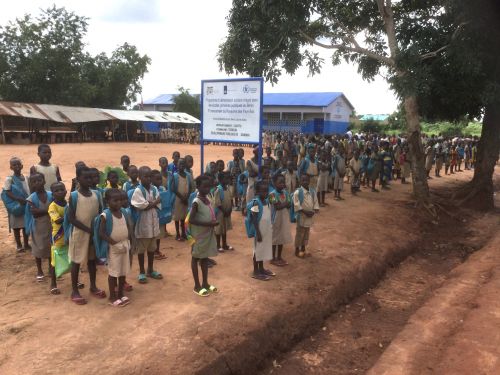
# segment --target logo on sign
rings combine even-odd
[[[247,84],[243,86],[243,93],[247,94],[250,93],[255,93],[257,90],[258,89],[254,88],[251,87]]]
[[[209,95],[213,94],[214,92],[214,87],[212,86],[207,86],[206,89],[206,94]]]

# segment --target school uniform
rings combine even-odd
[[[151,201],[152,202],[159,196],[159,192],[155,186],[151,185],[149,190],[144,188],[144,190],[139,187],[135,189],[131,199],[131,204],[135,209],[139,211],[139,217],[136,223],[134,233],[136,240],[136,246],[138,254],[143,254],[146,252],[152,252],[156,251],[156,241],[160,235],[158,209],[155,208],[147,210],[146,209]],[[146,193],[144,197],[143,191]],[[160,204],[156,207],[160,208]]]
[[[49,214],[36,218],[33,217],[33,224],[30,231],[31,237],[31,249],[32,255],[36,258],[50,258],[51,254],[51,240],[52,228]],[[48,213],[48,209],[51,202],[51,196],[50,192],[47,192],[47,199],[45,203],[34,197],[38,193],[34,193],[26,200],[32,203],[36,200],[38,204],[34,204],[38,208]],[[25,209],[30,210],[29,205]]]
[[[188,210],[188,206],[183,203],[177,195],[175,195],[175,199],[174,203],[172,219],[175,221],[182,221],[186,218]],[[185,197],[188,197],[191,192],[190,189],[188,179],[188,174],[184,177],[177,173],[178,179],[175,178],[171,179],[176,181],[176,192]]]
[[[292,203],[291,198],[287,191],[283,190],[282,192],[275,190],[269,194],[269,201],[272,206],[271,214],[272,216],[272,245],[284,245],[292,243],[291,227],[290,216],[290,209],[286,208],[279,210],[274,209],[274,204],[279,203]]]
[[[255,194],[255,184],[257,180],[257,176],[253,177],[252,178],[249,173],[248,182],[248,184],[246,196],[246,202],[249,202],[254,198]],[[247,160],[247,170],[250,172],[248,173],[252,172],[258,174],[259,170],[258,164],[251,160]]]
[[[320,161],[318,164],[319,164],[320,168],[319,167],[320,170],[317,184],[316,189],[317,192],[324,192],[328,191],[328,181],[330,173],[330,170],[321,170],[321,166],[328,166],[328,163],[324,163]]]
[[[215,232],[213,227],[197,226],[198,225],[189,224],[189,231],[195,242],[192,246],[191,252],[193,258],[202,259],[217,256],[217,244],[215,236]],[[193,202],[197,204],[197,208],[196,219],[201,222],[206,223],[212,222],[215,218],[214,210],[211,204],[206,204],[198,197],[196,197]]]
[[[263,240],[259,243],[255,236],[254,240],[254,244],[253,253],[257,262],[262,261],[272,260],[272,255],[273,233],[271,215],[271,209],[268,203],[264,203],[262,207],[263,212],[260,220],[258,224],[260,232]],[[252,212],[258,214],[260,209],[258,204],[255,204],[251,209]]]
[[[232,201],[233,197],[229,187],[221,192],[222,186],[219,186],[214,193],[214,203],[215,207],[221,207],[225,210],[232,210]],[[216,217],[219,224],[215,229],[215,235],[221,235],[226,234],[232,227],[231,215],[226,217],[222,211],[223,210],[218,210]]]
[[[130,249],[129,232],[126,217],[122,214],[122,218],[118,218],[111,214],[112,221],[112,230],[110,236],[117,243],[114,245],[109,244],[107,261],[108,265],[108,274],[112,277],[119,277],[126,276],[130,270],[130,264],[129,253]],[[102,212],[101,217],[106,218],[106,214]]]
[[[89,260],[95,260],[96,258],[94,245],[90,239],[91,235],[88,233],[74,226],[70,234],[68,252],[70,260],[74,263],[79,264],[85,264]],[[75,219],[79,221],[84,225],[91,228],[94,218],[99,215],[100,207],[100,200],[97,192],[91,191],[91,196],[87,197],[78,192],[77,203],[75,213]],[[73,206],[76,202],[72,202]]]
[[[333,168],[333,177],[334,175],[333,188],[335,190],[343,190],[343,182],[346,171],[346,166],[344,157],[339,154],[337,154],[334,158],[333,165],[332,170]]]
[[[36,172],[39,173],[43,174],[45,179],[45,183],[44,187],[46,191],[50,191],[51,189],[51,185],[54,183],[58,182],[57,176],[57,172],[58,168],[55,164],[50,164],[47,166],[36,164],[34,167]]]
[[[349,166],[353,173],[351,184],[352,189],[353,188],[359,188],[360,186],[360,175],[361,167],[362,163],[360,159],[356,160],[357,159],[353,158],[349,161]]]
[[[282,173],[285,178],[285,183],[286,189],[287,191],[292,193],[297,189],[298,185],[298,181],[297,172],[295,171],[290,172],[288,169]]]
[[[310,189],[308,190],[300,186],[293,194],[293,201],[295,213],[297,214],[297,222],[295,242],[295,247],[299,248],[308,244],[310,229],[313,224],[313,217],[308,217],[300,211],[314,211],[319,210],[319,205],[317,199],[316,192]],[[300,200],[301,195],[303,195],[303,201]]]
[[[30,195],[30,191],[28,185],[27,178],[22,175],[20,176],[25,179],[21,180],[18,176],[7,176],[3,187],[3,191],[10,191],[17,197],[26,199]],[[9,212],[8,215],[8,219],[9,229],[21,229],[25,227],[24,215],[16,216]]]

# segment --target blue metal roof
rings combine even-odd
[[[300,106],[321,107],[325,107],[329,105],[342,95],[352,108],[352,106],[341,92],[305,92],[301,93],[264,93],[264,106]],[[176,94],[161,94],[155,98],[144,101],[144,104],[153,104],[174,105],[173,98]]]
[[[264,93],[264,106],[302,106],[325,107],[329,105],[338,98],[343,95],[341,92],[306,92],[302,93]]]
[[[390,115],[386,114],[364,114],[366,115],[362,115],[359,119],[361,121],[366,121],[370,120],[377,121],[384,121],[388,119]]]
[[[154,104],[161,105],[159,104],[167,105],[171,105],[175,104],[173,100],[174,96],[178,94],[162,94],[152,99],[146,100],[145,99],[144,104]]]

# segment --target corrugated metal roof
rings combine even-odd
[[[388,119],[390,115],[386,114],[364,114],[366,115],[362,115],[359,119],[361,121],[366,121],[370,120],[377,121],[384,121]]]
[[[117,110],[103,109],[100,111],[102,111],[110,116],[115,119],[119,120],[128,121],[151,122],[151,121],[156,122],[169,122],[163,116],[163,112],[155,111],[121,110]]]
[[[5,102],[0,102],[0,115],[4,115],[18,117],[22,117],[33,118],[43,120],[47,120],[49,119],[36,105],[32,104],[23,103]]]
[[[79,123],[101,121],[106,121],[112,119],[111,117],[101,110],[96,108],[75,107],[41,104],[37,106],[48,116],[50,120],[57,122],[72,123]]]
[[[158,104],[171,105],[175,104],[173,100],[176,94],[162,94],[154,98],[144,101],[144,104]]]
[[[302,93],[264,93],[264,106],[302,106],[325,107],[329,105],[338,98],[343,95],[341,92],[306,92]]]

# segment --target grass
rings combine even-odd
[[[421,124],[422,132],[428,135],[436,135],[441,134],[444,136],[481,136],[482,124],[478,122],[469,122],[465,127],[463,124],[447,122],[438,122],[434,123],[422,122]],[[356,131],[365,130],[370,130],[391,135],[404,133],[406,129],[398,129],[390,128],[390,125],[376,124],[370,124],[370,129],[364,129],[363,124],[359,126],[355,126],[353,130]]]

